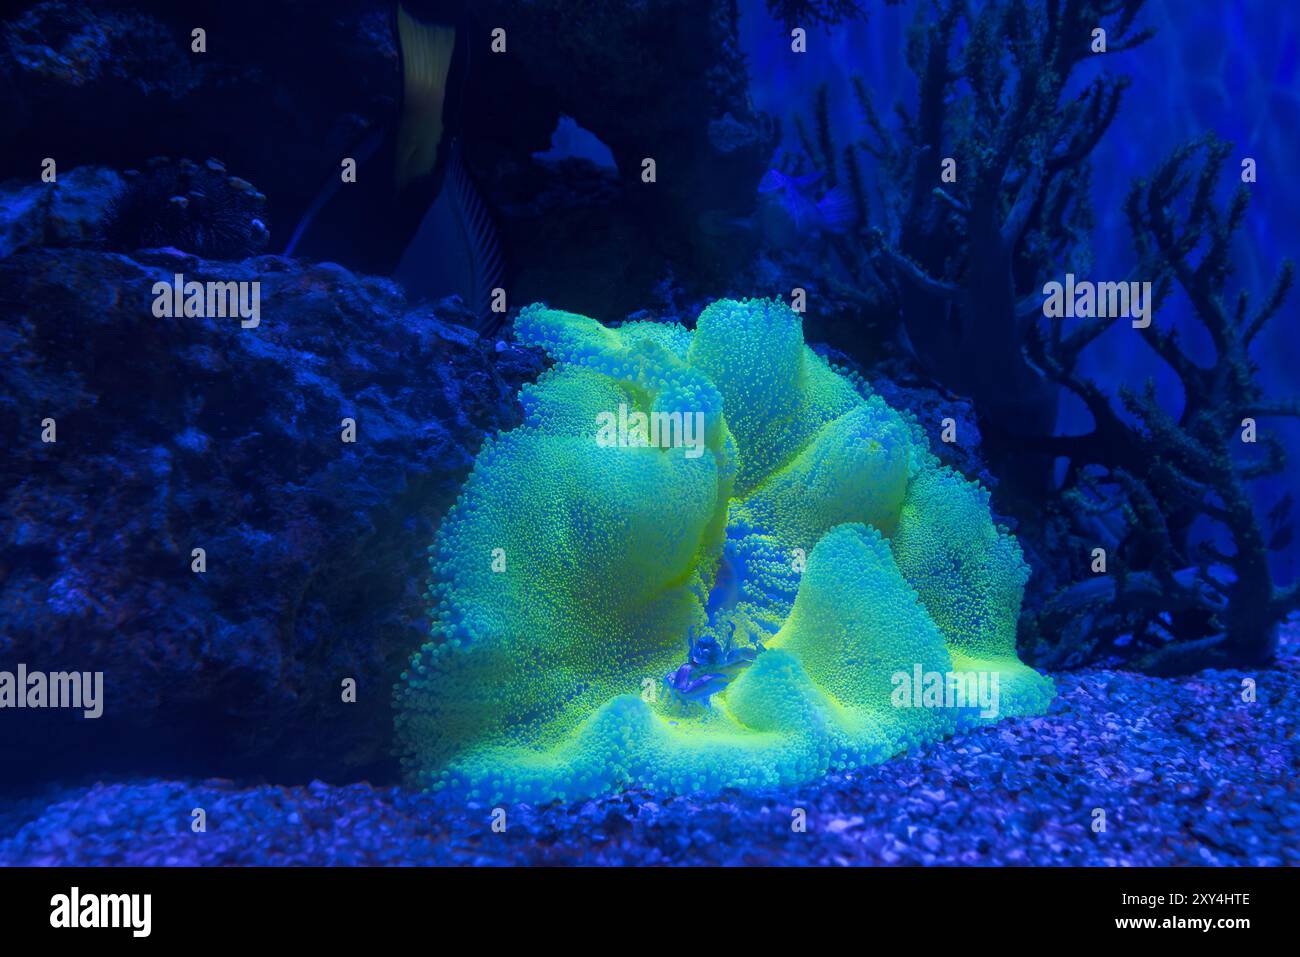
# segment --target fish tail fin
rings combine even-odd
[[[852,192],[843,186],[836,186],[828,191],[817,203],[818,210],[827,228],[834,232],[844,232],[855,222],[857,215],[857,208]]]
[[[767,194],[783,188],[785,180],[784,174],[779,170],[773,169],[769,169],[760,180],[757,187],[758,194]]]
[[[496,314],[491,311],[493,290],[501,286],[504,275],[504,263],[495,225],[471,179],[457,143],[452,146],[449,158],[447,183],[458,214],[457,221],[460,227],[470,266],[469,304],[480,322],[480,331],[486,332],[495,327]]]
[[[448,132],[444,127],[444,108],[457,45],[457,27],[454,22],[425,19],[408,11],[405,4],[398,2],[395,15],[401,60],[403,93],[396,148],[395,185],[398,192],[417,178],[434,173],[438,161],[439,145]]]
[[[330,202],[338,192],[343,182],[336,170],[303,214],[283,253],[285,257],[293,256],[298,245],[321,212]],[[383,130],[373,129],[349,154],[360,166],[378,151],[384,137]]]

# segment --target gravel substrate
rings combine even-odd
[[[1298,629],[1290,624],[1277,667],[1254,674],[1210,670],[1185,679],[1155,679],[1107,669],[1056,675],[1059,696],[1047,715],[968,732],[865,771],[836,776],[795,792],[670,799],[641,792],[564,805],[507,807],[505,833],[492,831],[492,809],[372,785],[242,786],[224,780],[101,783],[0,807],[0,864],[158,865],[403,864],[830,864],[1300,865],[1300,785],[1297,781]],[[206,810],[207,832],[190,831],[195,807]],[[1257,701],[1242,701],[1244,677],[1257,679]],[[796,808],[806,811],[806,832],[792,829]],[[1098,808],[1105,813],[1105,831],[1093,831]]]

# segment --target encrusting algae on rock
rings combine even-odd
[[[1044,713],[1054,695],[1053,683],[1016,658],[1016,621],[1028,571],[1015,538],[992,522],[987,492],[936,461],[920,428],[806,347],[799,317],[781,302],[723,300],[703,311],[693,332],[675,324],[636,322],[612,329],[586,317],[534,305],[519,314],[516,337],[549,353],[555,365],[521,392],[524,423],[487,441],[431,549],[433,631],[396,688],[398,734],[408,772],[420,786],[482,800],[545,801],[588,797],[634,786],[682,794],[801,785],[830,772],[873,764],[969,724]],[[622,407],[665,422],[703,414],[703,454],[687,455],[681,446],[597,442],[596,422]],[[996,690],[993,702],[948,694],[923,700],[898,690],[916,674],[935,675],[940,691],[977,686]]]

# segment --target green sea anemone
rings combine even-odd
[[[574,799],[636,786],[674,794],[798,785],[827,773],[875,763],[967,724],[1044,712],[1054,694],[1052,682],[1017,660],[1014,629],[1028,572],[1015,539],[991,520],[987,492],[936,462],[919,427],[806,347],[799,317],[779,301],[719,301],[702,312],[695,329],[639,321],[612,330],[589,318],[534,305],[515,324],[519,340],[545,349],[555,365],[521,393],[524,424],[487,441],[431,549],[432,637],[415,655],[396,692],[399,736],[409,773],[422,786],[488,801]],[[619,441],[598,438],[598,424],[616,414],[641,425]],[[663,426],[651,445],[645,423]]]

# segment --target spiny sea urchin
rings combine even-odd
[[[208,259],[241,259],[263,252],[269,239],[266,212],[266,197],[245,180],[229,175],[223,164],[213,158],[200,165],[186,158],[175,162],[165,157],[152,158],[143,171],[127,170],[127,185],[114,197],[103,228],[103,240],[111,248],[127,251],[142,248],[172,246]]]

